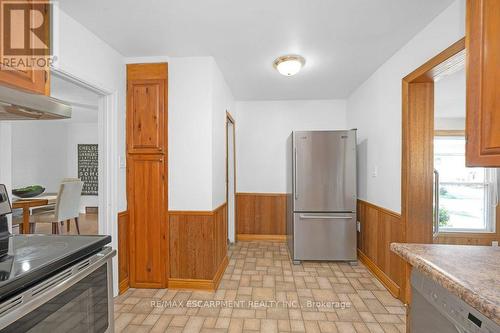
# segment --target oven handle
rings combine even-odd
[[[111,261],[112,257],[116,255],[116,251],[108,247],[104,247],[101,251],[88,258],[81,261],[52,277],[17,295],[0,304],[0,316],[2,319],[0,322],[0,329],[3,329],[53,298],[66,290],[105,264],[107,264],[108,286],[108,296],[111,288],[111,296],[112,294],[112,285],[110,285],[112,272],[112,265]],[[108,323],[112,327],[113,312],[108,313],[109,318]],[[112,299],[108,301],[113,303]],[[112,309],[112,303],[110,308]]]

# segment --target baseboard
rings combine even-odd
[[[251,234],[237,234],[236,239],[239,241],[269,241],[282,242],[286,242],[286,235],[271,235]]]
[[[169,279],[168,286],[169,289],[179,289],[196,290],[200,290],[215,291],[218,287],[226,269],[229,261],[228,261],[227,255],[222,261],[217,270],[215,274],[214,279],[210,280],[200,279],[191,279],[171,278]]]
[[[119,286],[119,293],[120,295],[126,292],[129,288],[129,279],[127,278],[122,281],[120,281]]]
[[[400,287],[385,274],[374,262],[361,251],[358,248],[358,258],[375,276],[388,290],[395,298],[399,298],[400,294]]]
[[[218,269],[213,280],[213,290],[217,290],[218,287],[221,281],[225,271],[228,265],[229,261],[227,256],[225,256],[218,268]]]

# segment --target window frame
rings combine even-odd
[[[490,205],[491,199],[491,184],[487,180],[487,168],[481,167],[485,173],[483,182],[469,182],[465,183],[455,182],[444,182],[442,183],[461,185],[461,184],[472,185],[481,185],[485,187],[483,189],[485,198],[484,203],[484,217],[486,220],[485,227],[480,229],[474,228],[461,228],[439,227],[438,234],[495,234],[497,230],[497,214],[498,204],[494,207]],[[454,138],[459,139],[466,140],[465,131],[457,130],[437,130],[434,133],[433,143],[438,138],[450,139]],[[435,160],[436,154],[434,151],[433,158],[433,163]],[[465,149],[464,151],[464,159],[465,157]]]

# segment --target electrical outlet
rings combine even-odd
[[[357,231],[360,232],[361,230],[361,225],[360,221],[357,221]]]
[[[492,246],[494,247],[498,247],[499,246],[499,242],[497,241],[492,241]]]

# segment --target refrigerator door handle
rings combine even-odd
[[[353,217],[351,216],[337,216],[319,215],[311,215],[301,214],[300,217],[300,219],[330,219],[328,220],[336,219],[343,219],[341,220],[349,219],[353,219]]]
[[[295,146],[294,151],[294,173],[294,185],[295,199],[298,200],[298,193],[297,188],[298,190],[297,177],[297,149]]]

